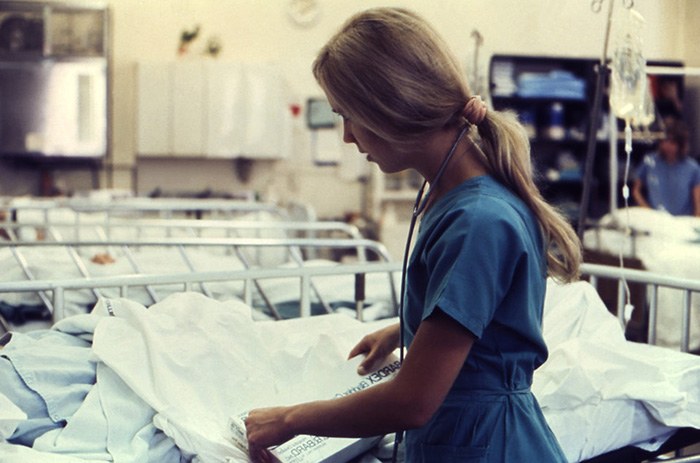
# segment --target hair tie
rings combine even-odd
[[[487,107],[485,103],[479,95],[475,95],[468,99],[464,107],[463,111],[463,115],[469,123],[473,124],[478,126],[484,119],[486,115],[487,111]]]

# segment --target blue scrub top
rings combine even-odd
[[[534,370],[547,359],[547,350],[541,329],[546,280],[546,259],[539,225],[529,208],[506,188],[489,176],[481,176],[467,180],[437,201],[423,218],[408,268],[404,314],[406,340],[409,347],[421,322],[437,309],[443,311],[477,338],[461,371],[441,408],[424,427],[406,432],[406,462],[510,462],[517,461],[562,462],[566,460],[530,389]]]
[[[692,189],[700,184],[700,167],[694,159],[687,157],[672,164],[667,163],[657,152],[645,156],[643,161],[637,169],[635,175],[645,186],[647,191],[646,196],[648,202],[653,209],[664,210],[673,215],[694,215],[694,208],[692,196]]]

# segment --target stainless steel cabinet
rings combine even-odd
[[[83,4],[27,2],[0,2],[0,156],[102,158],[107,154],[108,132],[108,68],[107,9],[96,4],[88,7]]]

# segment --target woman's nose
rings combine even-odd
[[[356,140],[352,132],[351,122],[347,120],[343,120],[343,141],[348,144],[352,143],[356,143]]]

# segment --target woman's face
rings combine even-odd
[[[659,144],[658,148],[661,155],[665,158],[667,162],[673,162],[680,158],[679,157],[680,148],[677,142],[673,140],[669,139],[663,139]]]
[[[408,167],[402,164],[401,159],[393,149],[390,143],[367,128],[349,119],[343,117],[343,141],[346,143],[354,143],[357,147],[360,153],[366,154],[366,159],[370,162],[375,162],[384,173],[394,173],[405,169]]]
[[[406,169],[410,167],[406,163],[405,157],[400,154],[390,142],[382,138],[368,128],[345,115],[342,109],[329,100],[334,111],[341,117],[343,126],[343,141],[348,144],[352,143],[356,145],[360,153],[366,154],[367,161],[376,163],[381,170],[385,173],[395,173]]]

